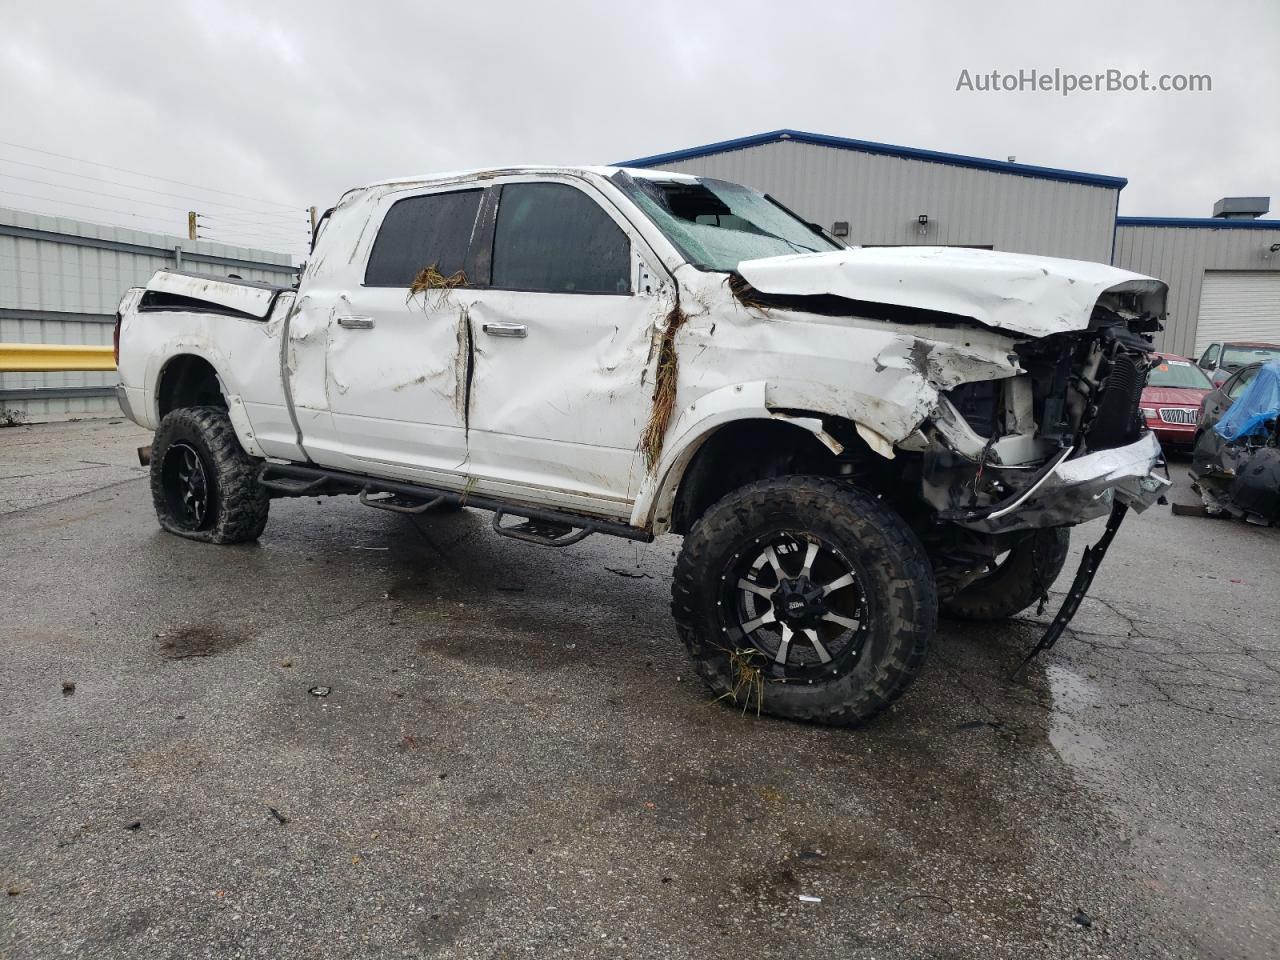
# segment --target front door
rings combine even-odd
[[[502,184],[492,236],[491,282],[487,288],[468,293],[474,350],[468,431],[469,471],[476,491],[606,516],[627,517],[645,471],[638,444],[649,414],[652,383],[647,373],[655,332],[668,309],[654,293],[638,292],[637,276],[644,267],[637,239],[621,216],[603,206],[597,194],[570,183],[523,181]]]

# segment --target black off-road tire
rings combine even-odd
[[[248,456],[239,443],[226,411],[217,407],[200,406],[175,409],[164,417],[155,433],[150,468],[150,485],[157,517],[162,528],[184,538],[218,544],[234,544],[256,540],[264,530],[268,517],[270,500],[268,490],[256,481],[257,461]],[[202,520],[196,524],[175,504],[166,490],[166,462],[171,453],[178,455],[175,447],[191,450],[199,457],[209,489],[208,508]]]
[[[1039,530],[1021,541],[1012,549],[995,570],[968,585],[958,593],[943,600],[941,606],[943,615],[953,619],[981,622],[995,622],[1009,619],[1036,603],[1056,581],[1066,562],[1070,541],[1069,528],[1050,528]]]
[[[907,688],[924,665],[937,620],[936,590],[932,567],[918,539],[902,519],[873,496],[840,481],[822,477],[795,476],[758,481],[735,490],[708,509],[685,538],[674,572],[672,612],[696,672],[718,696],[735,701],[735,685],[740,689],[741,667],[726,642],[724,578],[745,551],[783,530],[818,537],[837,547],[852,565],[868,604],[864,638],[855,657],[842,663],[838,674],[807,680],[767,678],[758,687],[757,700],[747,699],[744,707],[792,719],[849,727],[864,722],[890,706]]]

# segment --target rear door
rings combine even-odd
[[[1211,426],[1217,423],[1252,381],[1259,367],[1251,366],[1236,372],[1225,382],[1206,397],[1204,426]]]
[[[453,485],[448,479],[463,467],[466,455],[465,392],[469,350],[465,303],[460,298],[467,284],[468,253],[484,190],[455,188],[382,197],[371,218],[379,226],[361,283],[340,293],[328,328],[327,381],[335,435],[335,466],[357,472],[390,474]]]
[[[590,184],[570,178],[525,178],[501,183],[490,237],[491,276],[488,287],[471,294],[470,317],[474,340],[474,371],[470,390],[469,467],[476,490],[605,516],[626,517],[644,474],[638,442],[647,420],[652,385],[645,376],[656,329],[669,308],[654,281],[656,258],[608,199]]]

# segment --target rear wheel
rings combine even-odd
[[[1002,557],[998,558],[993,569],[958,592],[942,601],[941,608],[944,615],[956,619],[987,622],[1009,619],[1029,607],[1045,595],[1061,573],[1069,551],[1070,535],[1067,528],[1039,529],[1024,538]]]
[[[904,522],[872,496],[834,480],[817,477],[790,477],[756,482],[732,492],[710,508],[685,538],[673,581],[673,614],[696,670],[715,693],[746,708],[792,718],[841,725],[854,725],[882,711],[905,690],[923,665],[937,618],[932,570],[920,544]]]
[[[157,517],[163,529],[185,538],[221,544],[229,544],[255,540],[262,533],[268,518],[269,494],[256,480],[256,463],[241,447],[225,410],[208,406],[180,408],[166,415],[155,433],[150,470],[151,489]]]

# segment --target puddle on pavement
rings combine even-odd
[[[214,656],[240,645],[248,640],[248,636],[240,632],[200,626],[190,626],[160,636],[158,648],[161,656],[167,659],[179,660]]]
[[[1053,700],[1049,733],[1050,742],[1064,762],[1079,771],[1096,776],[1100,767],[1106,763],[1106,749],[1104,740],[1086,728],[1079,718],[1080,714],[1098,702],[1098,690],[1092,683],[1069,668],[1057,663],[1045,665],[1045,673]]]

